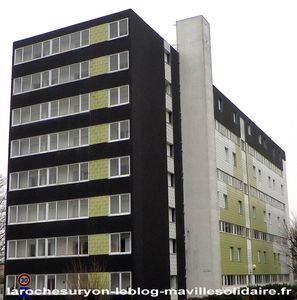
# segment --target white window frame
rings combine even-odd
[[[111,216],[128,215],[132,214],[131,213],[131,194],[129,193],[122,193],[124,194],[120,194],[110,195],[109,198],[109,214],[107,215]],[[119,202],[119,213],[112,213],[111,210],[111,197],[114,196],[118,196]],[[128,195],[129,203],[129,212],[121,212],[122,200],[122,196],[125,196]]]
[[[121,286],[117,287],[120,291],[121,290],[123,289],[122,284],[122,275],[125,274],[129,274],[130,280],[130,288],[132,284],[132,273],[129,271],[123,271],[121,272],[113,272],[109,273],[109,290],[112,291],[111,288],[111,278],[112,274],[119,274],[119,285]]]
[[[132,253],[132,236],[131,232],[117,232],[113,233],[110,233],[109,236],[109,255],[128,255]],[[117,235],[118,237],[119,248],[120,248],[121,242],[121,235],[124,234],[129,234],[129,247],[130,251],[122,252],[112,252],[111,249],[111,236],[113,235]]]
[[[124,37],[129,35],[129,19],[127,18],[123,18],[125,19],[122,19],[108,23],[108,40],[112,40]],[[118,35],[116,37],[112,37],[111,39],[110,34],[110,25],[114,23],[118,23],[117,24]],[[120,34],[120,21],[124,21],[122,20],[127,20],[127,34],[121,35]]]
[[[109,129],[108,133],[109,133],[108,141],[109,143],[121,141],[128,140],[130,139],[130,120],[122,120],[117,122],[109,123]],[[121,124],[125,122],[129,123],[128,124],[128,137],[122,138],[120,137],[121,131]],[[118,136],[118,138],[116,139],[111,139],[111,126],[115,124],[117,124]]]
[[[112,54],[108,56],[108,73],[112,73],[121,71],[129,69],[130,65],[129,52],[127,49],[126,51],[124,51],[117,53]],[[124,54],[122,53],[127,53],[127,67],[123,68],[120,68],[120,62],[121,64],[120,58],[121,54]],[[111,56],[115,56],[113,55],[117,55],[118,67],[116,70],[111,70],[110,65],[111,67]]]
[[[108,90],[108,107],[114,107],[118,106],[125,105],[129,104],[130,100],[130,87],[127,83],[127,85],[120,86],[112,88]],[[120,91],[122,87],[124,87],[127,86],[128,88],[128,101],[123,103],[120,102]],[[115,104],[111,105],[110,101],[111,97],[111,89],[113,89],[116,88],[118,89],[118,100],[117,104]]]
[[[109,179],[119,178],[124,177],[129,177],[131,172],[131,163],[130,156],[122,156],[120,157],[110,158],[108,164],[108,171]],[[120,162],[122,158],[128,158],[128,166],[129,170],[128,174],[121,175],[120,172],[121,167]],[[118,167],[119,175],[112,176],[111,173],[111,160],[115,160],[116,158],[118,161]]]

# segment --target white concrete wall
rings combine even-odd
[[[209,24],[202,16],[177,21],[177,48],[180,55],[180,75],[182,120],[183,152],[185,219],[186,251],[186,266],[187,288],[201,287],[212,288],[219,288],[221,283],[219,231],[218,230],[219,208],[217,204],[216,165],[214,127],[213,93]]]

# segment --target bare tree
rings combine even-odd
[[[66,269],[68,276],[67,285],[69,289],[78,289],[95,290],[99,290],[104,293],[97,295],[89,294],[88,299],[97,300],[107,300],[111,298],[107,293],[109,289],[108,273],[106,273],[103,265],[99,263],[94,260],[91,261],[91,263],[86,264],[81,261],[73,260],[70,265]],[[67,296],[67,299],[86,299],[83,295],[78,296]],[[79,276],[76,275],[79,274]]]
[[[0,262],[2,262],[4,261],[5,249],[5,235],[6,215],[6,179],[1,173],[0,176]]]
[[[297,217],[295,216],[291,219],[289,224],[284,224],[284,232],[286,237],[288,241],[288,246],[287,255],[289,256],[290,260],[289,266],[293,272],[294,276],[297,276]]]

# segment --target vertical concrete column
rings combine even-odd
[[[221,286],[221,271],[219,229],[219,210],[217,202],[217,185],[215,151],[215,124],[213,104],[213,91],[209,24],[202,16],[198,16],[177,22],[177,48],[180,55],[180,79],[182,126],[183,160],[184,186],[185,225],[186,245],[186,266],[187,288],[201,287],[212,288],[217,288]]]

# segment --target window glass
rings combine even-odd
[[[41,169],[39,172],[39,185],[42,186],[47,184],[47,169]]]
[[[120,274],[118,273],[111,273],[110,278],[110,290],[112,291],[116,291],[117,288],[120,288]]]
[[[48,256],[54,256],[55,254],[55,239],[48,239]]]
[[[48,40],[49,41],[44,41],[43,44],[43,56],[47,56],[50,55],[50,41]]]
[[[130,198],[129,194],[123,194],[125,195],[121,195],[121,212],[124,213],[129,213],[130,211]]]
[[[110,106],[115,105],[119,104],[118,103],[118,95],[119,89],[117,88],[112,88],[113,89],[110,89],[109,93],[110,99],[109,98],[110,103]]]
[[[69,201],[68,202],[68,217],[70,218],[74,218],[78,217],[78,200],[71,200]]]
[[[109,58],[109,65],[110,63],[109,69],[110,71],[114,71],[118,70],[118,54],[113,54],[115,55],[111,55]]]
[[[122,283],[121,288],[127,290],[131,287],[131,284],[130,273],[121,273],[122,277],[121,275],[122,279]]]
[[[55,167],[51,168],[49,168],[49,184],[56,184],[57,182],[57,168]]]
[[[59,184],[64,183],[68,182],[67,181],[67,175],[68,171],[67,173],[68,169],[67,166],[59,166],[58,169],[58,182]]]
[[[36,255],[36,240],[27,240],[27,257],[35,257]]]
[[[63,115],[68,114],[69,110],[69,98],[65,98],[60,100],[59,101],[59,115]]]
[[[43,152],[48,150],[48,140],[47,135],[43,135],[45,136],[41,136],[40,139],[40,152]]]
[[[129,138],[129,121],[124,121],[120,122],[120,139],[124,139]]]
[[[58,201],[57,204],[57,218],[60,219],[66,219],[67,217],[67,201]]]
[[[24,240],[20,240],[18,241],[17,242],[17,257],[25,257],[26,255],[26,241]]]
[[[120,236],[120,252],[125,253],[130,252],[130,233],[121,233]]]
[[[80,79],[80,65],[81,64],[77,63],[70,66],[70,80],[76,80]]]
[[[51,202],[49,203],[48,204],[48,219],[51,220],[55,220],[56,218],[56,209],[57,203],[55,202]]]
[[[81,145],[85,145],[88,144],[88,128],[83,128],[80,130],[81,138]]]
[[[68,253],[66,254],[71,255],[77,255],[78,253],[78,237],[69,237],[68,240]]]
[[[51,70],[51,85],[54,85],[59,83],[59,69],[55,69]]]
[[[89,76],[89,63],[87,60],[86,62],[82,62],[81,65],[81,76],[79,77],[84,78]]]
[[[14,94],[22,92],[22,78],[16,78],[14,81]]]
[[[38,170],[33,170],[29,171],[29,187],[34,187],[38,186]]]
[[[68,181],[70,182],[74,182],[79,180],[79,166],[78,164],[74,164],[69,166],[69,177]]]
[[[59,135],[59,144],[58,148],[61,149],[68,147],[68,133],[67,131],[65,132],[61,132],[57,135]]]
[[[81,95],[81,111],[85,111],[89,110],[89,95],[87,94],[83,94],[85,95]]]
[[[37,279],[37,288],[39,289],[43,289],[45,286],[45,276],[43,275],[36,275]]]
[[[32,59],[32,45],[28,45],[30,46],[25,46],[23,49],[23,61],[27,61]]]
[[[70,42],[70,37],[69,35],[65,35],[65,36],[60,37],[60,50],[61,52],[69,50]]]
[[[120,175],[119,174],[119,168],[118,163],[119,165],[119,159],[115,158],[117,159],[111,159],[110,162],[110,175],[111,177],[116,176]]]
[[[9,223],[16,223],[17,219],[16,220],[17,214],[17,207],[15,206],[10,206],[9,209]]]
[[[16,49],[15,52],[15,62],[16,64],[22,62],[23,58],[22,59],[23,53],[23,48],[18,48],[20,49]]]
[[[80,47],[80,32],[74,32],[76,33],[72,33],[70,37],[70,48],[72,49]]]
[[[58,53],[60,51],[59,38],[56,38],[52,40],[52,54]]]
[[[124,52],[119,54],[120,56],[120,69],[123,69],[128,68],[128,52]]]
[[[27,205],[22,205],[18,207],[18,223],[25,222],[27,222]]]
[[[119,252],[119,234],[111,234],[110,237],[111,253],[115,253]]]
[[[55,117],[58,116],[58,103],[60,102],[56,101],[52,101],[50,104],[51,108],[51,114],[50,112],[51,117]]]
[[[41,221],[46,219],[46,204],[45,204],[41,203],[43,204],[38,204],[38,220],[40,220]]]
[[[30,107],[29,106],[21,108],[21,123],[25,123],[30,121]]]
[[[28,172],[26,171],[22,172],[20,172],[19,175],[19,188],[27,188],[28,186]]]
[[[66,274],[57,274],[56,277],[56,289],[60,290],[65,289],[66,289]]]
[[[63,66],[65,67],[61,67],[60,70],[60,79],[59,83],[64,83],[69,81],[70,75],[70,70],[69,66]]]
[[[123,175],[128,175],[129,173],[129,157],[122,157],[120,160],[120,174]]]
[[[57,134],[50,134],[50,150],[54,150],[57,149]]]
[[[37,219],[37,204],[29,204],[28,207],[28,221],[36,221]]]
[[[72,147],[79,146],[79,130],[73,130],[69,131],[69,147]]]
[[[88,163],[81,163],[80,166],[80,180],[87,180],[88,178]]]
[[[73,96],[75,97],[70,97],[70,113],[75,113],[79,112],[80,107],[79,100],[79,96]]]
[[[120,101],[121,105],[123,103],[128,103],[129,101],[129,86],[125,85],[127,86],[124,86],[120,87]]]
[[[66,238],[64,237],[61,237],[57,238],[57,254],[58,256],[62,255],[66,255]]]
[[[20,144],[18,140],[14,141],[12,141],[11,146],[11,155],[12,157],[20,155],[19,154],[19,144]]]
[[[13,112],[13,119],[12,117],[13,121],[12,120],[13,124],[14,125],[20,124],[20,114],[21,110],[19,109],[14,109]]]
[[[119,138],[119,123],[114,123],[110,124],[110,138],[111,142],[113,140],[118,140]]]
[[[109,35],[110,39],[118,37],[118,22],[112,22],[114,23],[110,23],[109,26]]]
[[[83,217],[88,216],[88,199],[81,199],[80,202],[80,216]]]
[[[12,173],[10,179],[10,187],[11,189],[15,189],[18,188],[18,173]]]
[[[88,236],[82,236],[80,237],[79,238],[79,254],[88,254]]]
[[[36,43],[38,44],[34,44],[33,47],[33,59],[39,58],[41,57],[41,53],[42,45],[41,43]]]
[[[118,214],[120,212],[119,199],[119,195],[112,195],[114,196],[110,196],[110,213],[113,214]]]
[[[8,257],[10,258],[14,258],[15,256],[16,246],[16,242],[14,241],[9,241],[8,245],[9,247]]]
[[[35,121],[40,119],[40,104],[36,104],[38,105],[32,105],[31,108],[31,121]]]
[[[30,140],[30,153],[33,154],[39,152],[39,137],[31,137]]]
[[[49,71],[46,71],[42,72],[42,87],[50,86],[49,85]]]
[[[89,43],[89,30],[85,30],[81,32],[81,45],[84,46],[88,45]]]
[[[31,77],[33,76],[30,75],[22,77],[22,90],[23,92],[28,91],[31,89]]]
[[[120,36],[127,35],[128,33],[128,20],[126,19],[122,20],[120,20],[119,23],[119,34]]]
[[[39,89],[41,86],[41,73],[36,73],[32,75],[32,89]]]
[[[40,239],[37,241],[38,249],[38,256],[45,256],[45,239]]]

